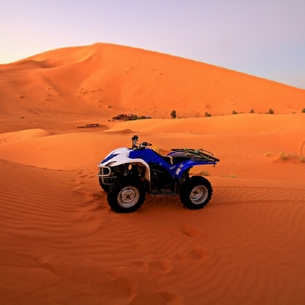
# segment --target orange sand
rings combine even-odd
[[[301,112],[305,105],[305,91],[292,87],[210,65],[144,50],[105,44],[96,44],[91,46],[60,49],[37,55],[18,62],[0,66],[0,186],[0,304],[280,304],[305,304],[305,267],[304,261],[305,243],[305,114]],[[212,200],[203,210],[191,211],[184,208],[177,197],[148,197],[139,211],[128,215],[115,214],[108,207],[105,193],[100,189],[96,175],[97,165],[109,151],[117,147],[130,146],[133,134],[165,151],[180,147],[203,148],[213,152],[221,161],[216,167],[208,166],[193,169],[191,173],[208,175],[214,190]],[[140,115],[150,115],[154,119],[128,122],[110,122],[111,117],[121,113],[134,113]],[[100,128],[80,129],[76,126],[99,122]],[[171,119],[170,111],[177,110],[178,120]],[[275,114],[265,114],[272,108]]]

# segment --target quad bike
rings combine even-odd
[[[107,201],[112,210],[118,213],[130,213],[135,211],[140,208],[144,201],[147,193],[153,195],[179,195],[181,201],[186,208],[194,210],[200,209],[207,205],[212,195],[212,187],[209,181],[201,176],[190,176],[189,172],[192,167],[199,165],[215,165],[219,160],[210,152],[200,149],[196,150],[192,149],[172,149],[171,152],[164,156],[149,148],[150,143],[144,142],[137,144],[138,140],[138,135],[132,136],[132,148],[122,147],[114,150],[108,154],[102,162],[98,165],[99,169],[98,177],[100,186],[107,194]]]

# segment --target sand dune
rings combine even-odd
[[[59,49],[36,55],[12,64],[0,65],[0,186],[0,288],[1,304],[301,304],[305,302],[304,244],[305,190],[305,116],[303,112],[305,91],[277,83],[202,63],[138,49],[104,44],[96,44],[91,46]],[[100,189],[96,175],[97,165],[110,150],[123,146],[130,147],[133,134],[139,134],[140,140],[151,142],[158,151],[165,152],[178,147],[203,148],[213,152],[221,161],[216,167],[204,166],[191,169],[193,174],[205,175],[213,185],[213,196],[206,208],[196,211],[184,209],[178,197],[148,196],[139,212],[127,215],[115,214],[108,206],[105,193]],[[150,114],[154,119],[122,122],[108,121],[112,116],[120,113]],[[98,128],[76,128],[89,123],[99,123]],[[170,113],[175,108],[180,119],[170,119]],[[266,114],[271,107],[275,114]],[[213,116],[206,117],[206,111]],[[232,115],[234,109],[238,114]]]
[[[96,44],[85,47],[67,48],[47,52],[7,65],[0,65],[1,76],[0,81],[1,113],[25,117],[40,113],[56,114],[63,111],[67,114],[95,114],[106,117],[123,112],[143,112],[157,118],[170,118],[170,112],[175,108],[179,117],[205,116],[206,112],[212,115],[230,114],[234,111],[248,113],[253,109],[256,113],[265,113],[272,109],[276,114],[285,113],[300,112],[304,107],[304,101],[305,91],[300,89],[203,63],[139,49],[105,44]],[[13,101],[15,105],[14,109],[10,106]],[[32,107],[27,107],[30,102]]]

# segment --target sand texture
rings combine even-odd
[[[210,65],[163,54],[132,48],[99,43],[90,46],[59,49],[36,55],[17,62],[0,66],[0,304],[70,304],[213,304],[217,305],[238,304],[305,304],[305,112],[305,91],[297,88]],[[221,160],[217,166],[200,166],[192,169],[192,174],[205,176],[213,185],[213,197],[204,209],[195,211],[187,210],[176,196],[147,196],[143,205],[137,212],[130,214],[116,214],[109,208],[105,194],[100,188],[97,177],[97,164],[114,148],[131,145],[131,136],[138,134],[141,140],[151,142],[158,151],[165,152],[173,148],[201,148],[211,151]],[[152,119],[129,121],[112,121],[112,117],[121,113],[152,116]],[[98,122],[98,128],[77,128]],[[171,119],[171,110],[176,110],[177,118]]]

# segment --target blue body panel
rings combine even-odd
[[[202,161],[196,161],[191,159],[187,159],[177,164],[171,164],[162,158],[161,156],[151,149],[150,149],[144,148],[146,149],[135,150],[131,150],[129,154],[129,158],[133,159],[138,158],[143,159],[145,162],[157,164],[168,171],[169,174],[174,178],[181,178],[185,170],[192,168],[194,166],[199,165],[216,164],[216,162]],[[174,157],[179,154],[172,152],[167,155],[173,157]]]
[[[138,150],[130,151],[129,156],[129,158],[140,158],[144,160],[145,162],[150,163],[154,163],[159,165],[166,169],[169,173],[170,172],[173,170],[175,170],[176,166],[168,163],[159,155],[154,151],[151,149],[142,149]]]

